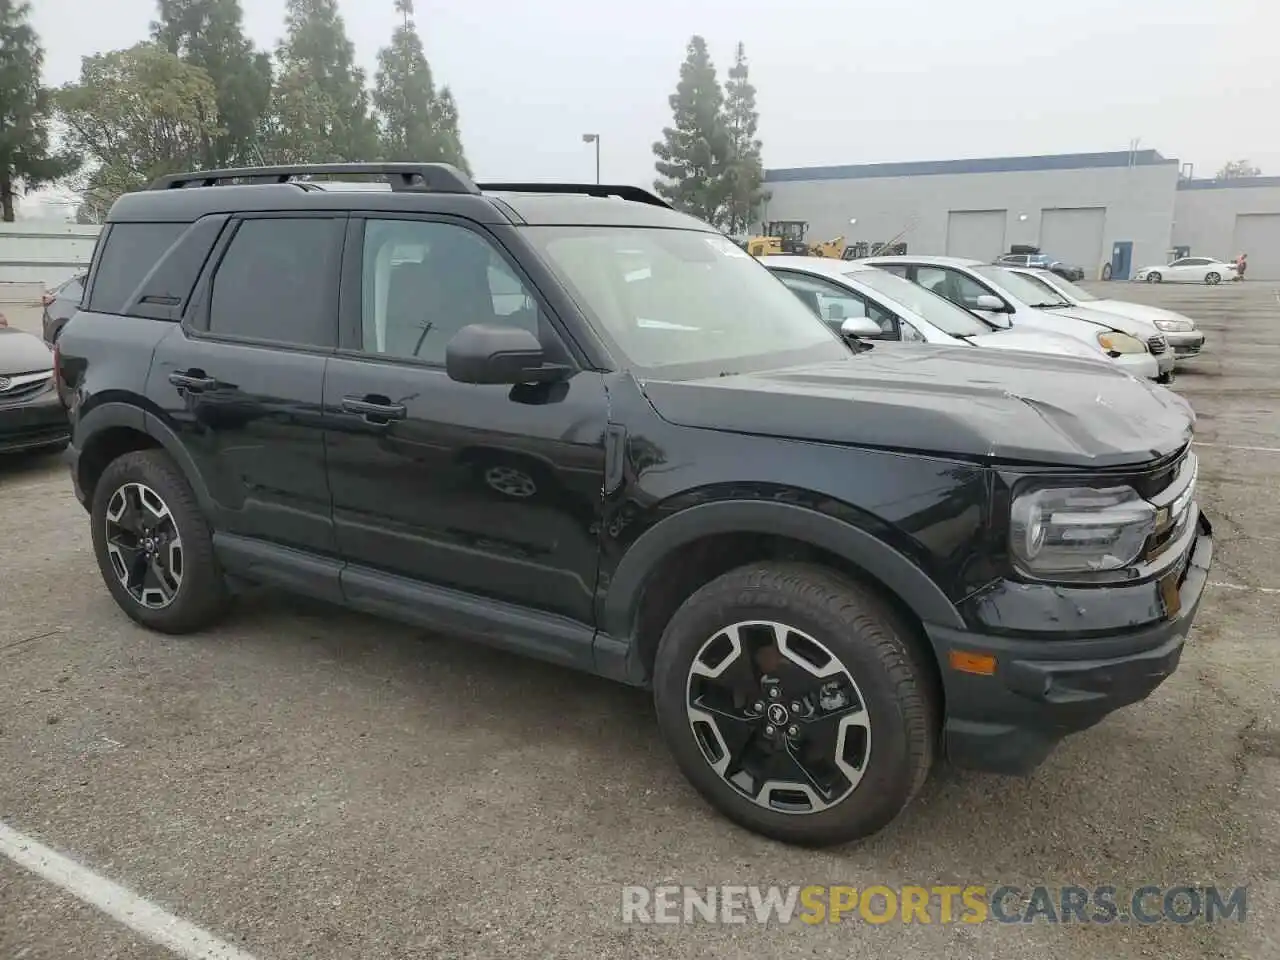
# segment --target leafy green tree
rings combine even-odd
[[[52,115],[52,93],[40,83],[44,49],[29,22],[31,6],[26,0],[0,0],[0,212],[3,222],[13,222],[16,216],[14,199],[19,188],[31,190],[72,173],[80,164],[73,154],[52,151],[48,126]]]
[[[1261,175],[1261,169],[1253,165],[1247,160],[1237,160],[1226,163],[1216,175],[1216,179],[1221,180],[1256,177]]]
[[[62,86],[56,93],[58,115],[67,128],[67,141],[94,165],[80,189],[82,196],[93,196],[96,207],[105,208],[122,193],[142,186],[159,175],[199,168],[207,144],[225,133],[218,123],[216,87],[205,70],[184,62],[155,43],[145,42],[130,48],[82,58],[80,81]]]
[[[763,187],[762,144],[757,135],[759,118],[756,103],[756,90],[749,80],[749,69],[744,46],[740,41],[736,48],[734,66],[730,69],[725,87],[724,124],[729,141],[728,190],[724,227],[731,234],[745,234],[756,219],[757,212],[768,196]]]
[[[403,16],[403,23],[395,31],[390,45],[379,51],[373,99],[379,121],[382,154],[388,160],[439,161],[450,162],[466,170],[467,166],[458,131],[457,109],[449,89],[444,86],[437,95],[431,70],[413,20],[413,0],[395,0],[395,9]]]
[[[655,166],[660,179],[655,182],[656,192],[680,209],[720,227],[723,223],[729,192],[730,143],[723,115],[724,95],[703,37],[695,35],[689,42],[676,91],[668,98],[673,114],[673,125],[664,128],[662,140],[654,143],[653,150],[658,159]]]
[[[290,162],[358,161],[371,159],[377,153],[377,129],[370,112],[364,72],[355,65],[354,48],[346,33],[344,21],[338,12],[336,0],[286,0],[286,34],[277,51],[279,75],[268,123],[270,152],[277,161]]]
[[[201,68],[208,74],[216,89],[218,116],[223,133],[203,144],[201,165],[209,169],[256,163],[260,155],[258,135],[271,100],[272,74],[269,54],[255,49],[243,32],[241,0],[158,0],[159,19],[152,24],[152,35],[155,42],[190,65]]]

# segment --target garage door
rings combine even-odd
[[[1240,214],[1236,219],[1232,248],[1228,251],[1204,251],[1205,255],[1217,256],[1223,259],[1233,259],[1243,252],[1248,255],[1247,279],[1280,280],[1280,214]]]
[[[1007,210],[981,210],[977,211],[949,211],[946,252],[950,256],[978,259],[989,262],[1005,252],[1004,244]]]
[[[1039,247],[1043,253],[1070,264],[1081,266],[1088,277],[1095,277],[1103,258],[1103,236],[1107,209],[1103,207],[1085,208],[1051,208],[1042,210]]]

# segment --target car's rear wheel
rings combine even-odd
[[[1205,280],[1206,284],[1213,285],[1220,283],[1221,277],[1219,273],[1215,272],[1209,272],[1206,276]]]
[[[177,634],[200,630],[217,622],[229,605],[229,591],[213,550],[211,530],[186,479],[164,451],[148,450],[128,453],[109,463],[96,485],[91,508],[92,537],[95,553],[106,585],[121,609],[138,623],[158,631]]]
[[[1151,271],[1147,277],[1147,282],[1152,283],[1160,283],[1162,280],[1162,275],[1156,271]]]
[[[825,568],[796,563],[764,563],[729,572],[697,591],[673,616],[660,642],[654,673],[655,702],[661,730],[680,767],[698,791],[728,818],[757,833],[790,843],[823,846],[865,838],[886,826],[904,809],[924,783],[932,763],[936,741],[936,705],[906,627],[869,590]]]

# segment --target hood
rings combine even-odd
[[[1088,305],[1090,309],[1115,315],[1126,316],[1154,324],[1156,320],[1167,321],[1178,321],[1191,324],[1195,328],[1195,321],[1184,315],[1160,307],[1111,299],[1092,302]]]
[[[976,350],[962,346],[883,343],[845,360],[810,366],[689,381],[644,380],[642,388],[660,417],[679,426],[924,453],[987,462],[1028,462],[1052,466],[1096,467],[1144,464],[1180,450],[1191,438],[1195,417],[1189,404],[1173,392],[1138,379],[1109,363],[1007,350]]]
[[[0,327],[0,375],[8,375],[49,370],[53,364],[52,352],[39,337],[14,328]]]
[[[1047,330],[1042,330],[1029,327],[1014,327],[1010,329],[968,337],[966,342],[985,348],[1009,349],[1061,356],[1071,356],[1101,361],[1103,356],[1098,348],[1089,345],[1078,339]]]
[[[1072,305],[1068,307],[1046,310],[1048,313],[1090,322],[1121,331],[1144,341],[1160,332],[1151,321],[1107,311],[1098,310],[1085,306]]]

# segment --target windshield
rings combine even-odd
[[[1012,296],[1036,308],[1070,306],[1070,303],[1047,284],[1033,277],[997,267],[977,266],[972,268],[973,272],[1004,288]]]
[[[1053,286],[1070,298],[1078,302],[1091,302],[1101,299],[1073,283],[1056,277],[1053,282]],[[1042,282],[1046,282],[1039,278],[1034,278]]]
[[[991,333],[992,329],[969,312],[933,292],[907,280],[879,269],[850,271],[846,276],[892,299],[947,334],[959,337],[964,337]]]
[[[850,358],[850,352],[804,302],[755,259],[722,235],[686,230],[625,227],[554,226],[522,229],[595,325],[598,333],[634,367],[667,378],[714,376]]]

